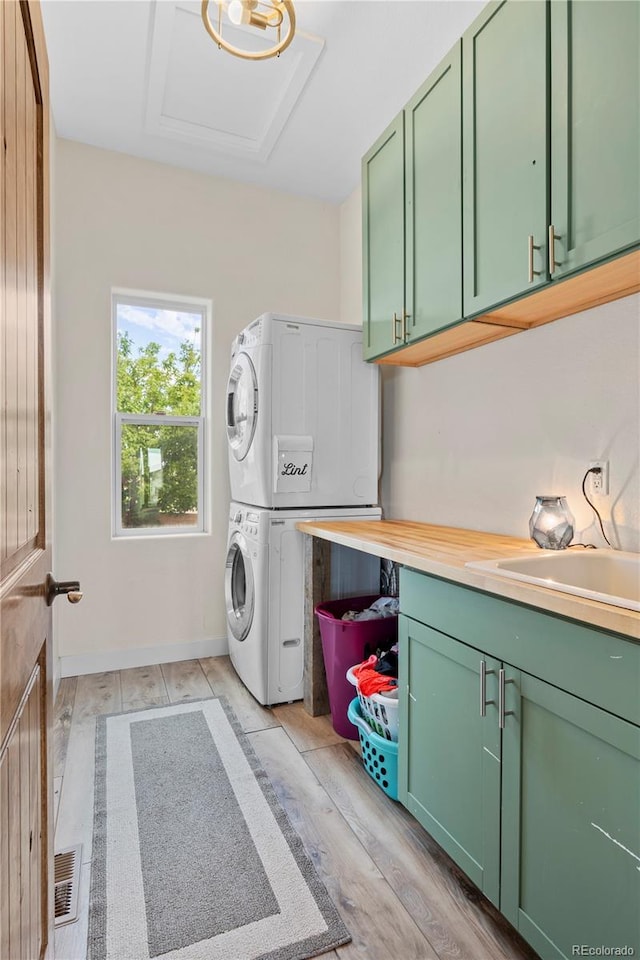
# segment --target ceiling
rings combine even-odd
[[[337,203],[345,199],[359,182],[361,157],[484,6],[484,0],[296,0],[297,32],[292,44],[279,58],[258,62],[242,61],[217,48],[201,24],[200,3],[187,0],[41,0],[50,62],[51,102],[58,136],[209,174],[213,174]],[[233,42],[261,43],[246,34],[229,37]]]

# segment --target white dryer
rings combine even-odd
[[[375,508],[316,510],[267,510],[232,502],[231,507],[225,577],[225,598],[230,658],[240,679],[261,704],[270,705],[299,699],[303,697],[304,559],[304,535],[294,528],[298,521],[317,519],[380,519],[381,509]],[[331,595],[337,597],[371,594],[379,591],[380,571],[379,558],[332,544]]]
[[[379,368],[362,360],[362,327],[265,313],[238,335],[233,342],[227,392],[226,415],[232,500],[263,507],[292,507],[363,506],[377,503],[380,456]]]

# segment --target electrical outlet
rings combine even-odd
[[[602,461],[591,461],[588,468],[600,468],[600,473],[590,473],[591,487],[591,492],[598,495],[605,496],[609,495],[609,462],[604,460]]]

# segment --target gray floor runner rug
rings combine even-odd
[[[350,941],[350,936],[290,823],[235,716],[224,701],[216,698],[99,717],[96,734],[96,779],[88,954],[89,960],[306,960]]]

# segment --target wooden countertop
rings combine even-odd
[[[438,526],[416,522],[390,520],[362,521],[311,521],[297,523],[297,528],[304,533],[394,561],[400,564],[467,586],[640,641],[640,614],[634,611],[506,578],[492,572],[473,570],[464,565],[469,561],[497,559],[538,552],[538,547],[530,540],[451,527]]]

